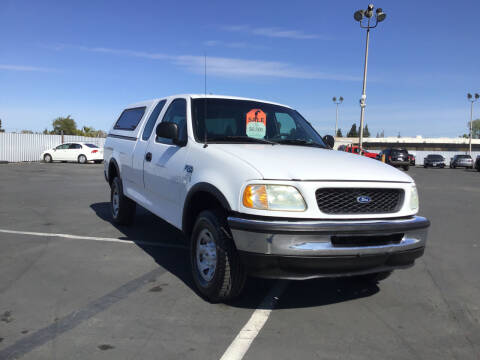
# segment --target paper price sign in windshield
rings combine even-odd
[[[262,110],[258,109],[251,109],[246,115],[246,136],[259,139],[264,137],[266,133],[266,114]]]

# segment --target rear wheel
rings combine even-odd
[[[408,171],[409,170],[409,166],[407,165],[405,166],[403,166],[404,171]]]
[[[115,177],[111,185],[111,211],[114,222],[120,225],[129,225],[133,222],[135,214],[136,208],[136,203],[130,199],[125,196],[123,192],[123,187],[120,178]]]
[[[208,300],[212,302],[216,302],[225,301],[234,298],[240,294],[244,286],[246,278],[246,273],[233,242],[228,232],[228,228],[224,214],[218,210],[207,210],[201,212],[197,218],[192,232],[191,241],[191,257],[192,273],[195,284],[200,294]]]
[[[52,156],[49,154],[45,154],[44,157],[44,162],[49,163],[53,162],[52,161]]]
[[[78,159],[78,163],[83,164],[85,164],[87,161],[87,159],[85,155],[79,155],[77,161]]]

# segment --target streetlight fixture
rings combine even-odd
[[[334,136],[337,137],[338,127],[338,107],[343,101],[344,99],[341,95],[338,99],[335,97],[332,98],[332,100],[336,105],[336,120],[335,131]]]
[[[467,98],[471,103],[470,119],[469,134],[469,153],[471,157],[472,151],[472,139],[473,121],[473,103],[479,99],[480,98],[480,94],[476,93],[472,96],[473,95],[469,93],[467,94]]]
[[[374,4],[369,4],[366,10],[359,10],[354,13],[354,19],[359,22],[361,28],[367,29],[366,34],[366,44],[364,65],[363,86],[362,91],[362,95],[360,101],[361,113],[360,122],[360,126],[359,147],[362,151],[363,139],[364,115],[366,103],[366,87],[367,69],[368,55],[369,41],[370,29],[377,27],[378,23],[385,21],[386,15],[381,8],[377,8],[374,15]]]

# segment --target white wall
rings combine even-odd
[[[41,154],[43,151],[58,145],[62,143],[62,135],[29,134],[9,133],[0,133],[0,161],[16,162],[29,161],[40,161]],[[64,137],[64,142],[87,142],[92,143],[102,148],[106,138],[93,138],[80,136],[66,135]]]
[[[424,157],[425,157],[430,154],[436,154],[441,155],[445,158],[445,162],[447,166],[448,166],[450,162],[450,158],[454,156],[455,155],[466,154],[466,152],[464,151],[416,151],[413,150],[408,152],[411,153],[415,155],[416,159],[416,165],[423,165]],[[472,151],[472,157],[474,161],[479,154],[480,156],[480,151]]]

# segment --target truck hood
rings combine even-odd
[[[275,180],[308,180],[331,181],[340,180],[353,181],[413,182],[412,178],[403,172],[381,162],[377,160],[345,152],[304,146],[249,144],[208,144],[219,150],[246,162],[259,172],[264,179]]]

